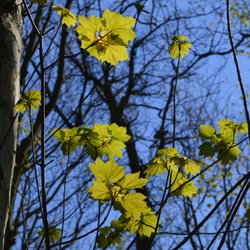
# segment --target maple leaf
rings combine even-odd
[[[39,105],[41,105],[41,94],[39,90],[33,90],[26,92],[21,99],[17,102],[16,106],[16,110],[21,113],[23,113],[23,112],[31,109],[36,110],[37,110]]]
[[[200,172],[200,165],[194,161],[193,161],[189,159],[188,159],[185,161],[184,170],[187,174],[191,173],[190,174],[194,175]]]
[[[171,192],[175,195],[179,196],[180,195],[187,196],[191,197],[197,193],[196,188],[193,181],[186,183],[189,179],[186,176],[179,172],[172,174],[171,179],[173,182],[172,186],[171,187]],[[182,184],[187,183],[184,185]]]
[[[187,36],[179,35],[175,36],[174,35],[173,42],[169,47],[169,52],[172,59],[176,58],[176,57],[181,59],[186,55],[189,53],[189,48],[193,45],[187,40],[189,40]]]
[[[50,226],[49,229],[49,237],[51,242],[52,240],[52,242],[60,239],[61,237],[61,231],[63,230],[59,229],[58,229],[54,226]],[[42,230],[38,232],[38,235],[44,237],[45,231],[43,228]]]
[[[97,158],[95,162],[96,163],[90,163],[90,169],[98,181],[109,182],[117,182],[123,178],[125,174],[124,167],[120,166],[113,160],[107,162],[103,162],[101,159]]]
[[[146,201],[145,203],[146,196],[142,195],[144,194],[136,193],[130,193],[126,195],[125,195],[119,202],[126,211],[127,216],[132,216],[137,219],[140,219],[140,217],[143,211],[148,208]]]
[[[140,173],[141,172],[136,172],[138,173],[128,174],[118,183],[122,188],[127,189],[132,189],[141,188],[146,185],[146,184],[148,181],[147,179],[141,178],[139,177]]]
[[[114,158],[114,156],[121,157],[122,157],[122,150],[125,146],[124,142],[128,140],[131,137],[126,134],[126,128],[122,127],[119,127],[115,124],[111,124],[110,126],[106,124],[95,124],[93,129],[90,134],[89,132],[88,139],[86,142],[86,150],[94,159],[98,156],[101,156],[100,157],[105,154],[108,155],[109,160]]]
[[[111,195],[109,190],[109,186],[107,184],[103,182],[98,180],[95,180],[92,182],[93,184],[88,190],[89,193],[91,193],[91,197],[94,199],[104,201],[109,200],[111,199]]]
[[[138,232],[140,236],[144,236],[148,237],[152,236],[150,235],[155,232],[155,230],[157,223],[157,216],[152,212],[144,214],[143,215],[140,222]]]
[[[55,132],[55,130],[52,131],[53,136],[60,142],[62,143],[61,149],[62,149],[64,155],[68,155],[74,151],[75,149],[79,144],[79,142],[81,139],[82,134],[81,133],[81,128],[80,128],[77,127],[69,129],[63,128]]]
[[[66,8],[59,6],[52,6],[52,7],[62,18],[62,24],[64,24],[68,27],[77,25],[76,24],[76,17],[71,11]]]
[[[127,46],[129,41],[133,40],[136,37],[132,29],[136,21],[131,17],[125,17],[117,12],[112,12],[107,9],[104,13],[102,18],[99,18],[92,15],[90,18],[79,16],[79,21],[80,25],[76,29],[77,33],[79,34],[79,38],[81,42],[81,48],[88,50],[91,55],[96,57],[99,60],[103,62],[105,61],[117,67],[119,61],[128,60]]]

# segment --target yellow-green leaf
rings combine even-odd
[[[25,111],[33,109],[33,110],[37,110],[39,105],[41,105],[41,94],[39,90],[33,90],[26,92],[21,99],[17,102],[16,106],[16,110],[21,113],[22,113]]]
[[[209,138],[213,136],[216,132],[214,128],[213,127],[209,125],[205,125],[201,124],[200,126],[199,135],[202,137]]]
[[[187,196],[191,197],[197,193],[196,188],[193,182],[193,181],[186,183],[189,179],[181,173],[180,172],[178,173],[173,173],[171,177],[171,179],[173,183],[171,187],[171,192],[175,195],[179,196],[180,195]],[[187,184],[184,184],[185,183]]]
[[[132,29],[134,25],[135,21],[132,17],[126,17],[118,13],[107,10],[104,13],[102,18],[92,16],[88,18],[81,16],[79,17],[79,21],[80,25],[76,29],[77,33],[79,34],[79,38],[81,42],[81,48],[88,50],[91,55],[95,57],[102,62],[106,61],[107,62],[117,67],[119,61],[128,60],[127,46],[129,41],[133,40],[136,37]]]
[[[76,17],[71,11],[66,8],[59,6],[52,6],[52,7],[62,18],[62,24],[64,24],[68,27],[77,25],[76,24]]]
[[[60,239],[61,237],[61,231],[62,231],[61,229],[57,229],[55,226],[51,226],[50,228],[49,226],[49,237],[51,242],[52,240],[52,242]],[[42,230],[38,232],[39,237],[40,236],[44,236],[45,231],[43,228]]]
[[[98,181],[107,182],[117,182],[123,178],[125,174],[124,167],[118,166],[118,164],[113,160],[106,162],[106,163],[101,160],[102,159],[97,158],[95,162],[96,163],[90,163],[90,168],[92,172]]]
[[[189,49],[192,45],[189,41],[188,36],[178,35],[173,37],[173,42],[169,47],[169,52],[172,59],[176,58],[176,57],[181,59],[182,58],[186,55],[189,54]]]
[[[147,179],[141,178],[139,177],[140,173],[141,172],[136,172],[138,173],[128,174],[118,183],[122,188],[127,189],[132,189],[141,188],[146,185],[146,184],[148,181]]]
[[[93,184],[87,191],[91,193],[91,197],[94,199],[104,201],[109,200],[111,199],[111,195],[107,183],[101,182],[103,181],[95,180],[94,179]]]
[[[125,195],[123,199],[119,201],[122,206],[126,211],[127,216],[132,216],[137,219],[140,219],[141,214],[142,214],[145,209],[148,209],[147,203],[144,201],[146,198],[147,197],[140,193],[130,193],[126,195]]]
[[[185,172],[188,174],[190,173],[190,174],[194,175],[199,173],[200,171],[200,165],[194,161],[187,159],[189,160],[186,160],[184,167]]]
[[[124,45],[128,45],[128,42],[135,39],[137,37],[132,29],[132,28],[135,24],[135,19],[131,17],[121,15],[121,14],[115,12],[111,12],[111,11],[107,9],[104,13],[102,22],[105,24],[106,29],[112,31],[111,36],[114,35],[118,35],[119,39],[120,39],[126,44]]]
[[[152,212],[150,213],[148,213],[144,214],[139,225],[139,227],[138,232],[140,236],[150,237],[152,233],[153,233],[157,230],[155,230],[157,223],[157,216]]]

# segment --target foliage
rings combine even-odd
[[[49,234],[51,242],[53,242],[59,240],[60,240],[61,236],[61,229],[58,229],[54,226],[50,226],[49,229]],[[43,228],[42,230],[38,232],[38,235],[42,237],[44,237],[45,231]]]
[[[26,92],[21,99],[17,102],[16,106],[16,110],[21,113],[23,113],[26,111],[33,109],[33,110],[37,110],[39,105],[41,105],[41,95],[40,91],[36,90],[32,90],[27,92]]]
[[[219,127],[219,131],[217,134],[215,128],[209,125],[200,125],[200,129],[199,133],[201,137],[210,141],[206,141],[199,147],[200,151],[200,155],[207,157],[213,157],[217,153],[219,158],[223,164],[227,164],[232,162],[236,160],[241,152],[239,148],[236,143],[236,138],[238,133],[247,133],[248,129],[247,128],[247,124],[245,123],[238,124],[229,120],[222,120],[218,122]]]
[[[192,202],[194,197],[204,192],[206,184],[210,185],[206,194],[209,198],[217,184],[216,179],[220,180],[226,177],[232,177],[232,173],[224,173],[207,180],[203,171],[210,171],[201,168],[202,160],[198,162],[195,149],[193,153],[180,144],[175,148],[161,146],[167,144],[161,137],[165,137],[164,133],[157,137],[164,143],[154,147],[156,154],[148,163],[136,163],[136,171],[128,171],[126,159],[122,159],[124,150],[132,135],[128,135],[126,126],[130,126],[130,122],[124,114],[115,123],[111,118],[111,124],[105,124],[94,123],[93,127],[85,126],[77,126],[80,122],[71,122],[71,118],[66,117],[57,110],[58,114],[67,125],[59,129],[53,129],[51,133],[61,146],[62,154],[68,158],[67,168],[63,168],[61,184],[63,188],[62,208],[63,220],[54,226],[50,226],[47,232],[43,228],[38,234],[43,238],[48,234],[51,242],[60,240],[63,230],[56,228],[60,223],[64,229],[64,222],[68,219],[64,210],[68,204],[66,193],[67,180],[71,178],[71,171],[75,168],[74,164],[70,165],[69,154],[74,158],[78,158],[76,162],[89,167],[87,174],[91,172],[93,176],[84,183],[82,176],[73,176],[81,185],[85,185],[85,191],[91,199],[99,203],[98,222],[97,228],[89,233],[96,230],[96,242],[100,248],[106,249],[110,246],[117,244],[122,247],[123,235],[136,234],[136,240],[141,237],[145,241],[153,239],[161,229],[161,219],[168,220],[161,213],[165,206],[172,206],[172,200],[177,203],[183,202],[185,211]],[[144,95],[144,87],[140,88],[141,81],[137,82],[137,78],[141,73],[137,73],[137,68],[129,68],[129,78],[132,73],[137,77],[124,85],[128,87],[123,97],[119,81],[123,81],[123,69],[121,69],[121,78],[111,82],[114,67],[121,61],[129,60],[128,51],[129,42],[136,38],[133,28],[137,22],[141,23],[139,17],[146,7],[138,1],[128,6],[136,8],[137,19],[114,12],[107,9],[100,18],[94,15],[87,17],[73,14],[69,9],[59,6],[51,6],[61,17],[61,23],[73,30],[66,29],[71,35],[72,42],[77,32],[79,46],[103,63],[101,67],[105,77],[92,76],[91,70],[85,67],[86,53],[78,53],[64,58],[74,57],[73,61],[86,75],[87,81],[92,82],[97,94],[105,88],[104,95],[100,94],[102,100],[110,100],[115,88],[117,96],[110,107],[117,106],[117,112],[130,91],[138,95]],[[229,120],[220,120],[218,132],[213,126],[200,124],[199,135],[205,140],[199,148],[200,159],[216,156],[225,165],[239,159],[240,149],[237,142],[238,134],[247,132],[247,123],[238,124]],[[171,59],[181,59],[189,53],[189,49],[193,46],[188,37],[183,35],[173,36],[173,41],[168,48]],[[22,113],[26,111],[37,110],[41,102],[41,93],[37,90],[31,90],[23,95],[16,105],[17,111]],[[35,152],[36,148],[32,148],[32,162],[35,167],[40,164],[40,157],[36,157]],[[92,124],[87,121],[88,111],[84,117],[80,106],[79,119],[86,124]],[[106,222],[111,210],[115,212],[109,227]],[[74,61],[78,55],[82,55],[83,66]],[[44,185],[42,194],[55,192]],[[154,186],[164,194],[154,196],[153,190]],[[136,150],[138,136],[132,138],[131,142]],[[249,207],[245,206],[245,219],[249,221]],[[36,187],[39,193],[39,183],[36,170],[35,173]],[[32,0],[31,3],[44,4],[48,1],[38,1]],[[158,176],[165,186],[154,182]],[[82,210],[80,198],[81,194],[77,199],[79,210]],[[110,207],[106,217],[101,222],[105,210]],[[67,52],[76,52],[70,46],[66,48]],[[94,99],[90,101],[93,105],[101,105]],[[145,75],[150,75],[146,67],[142,70]],[[193,207],[187,214],[191,212],[194,217],[196,212]],[[144,40],[140,40],[135,43],[136,47]],[[175,74],[176,70],[173,60],[171,60]],[[75,235],[81,233],[80,225]],[[130,165],[134,158],[130,154]],[[78,89],[72,88],[77,96]],[[40,170],[45,171],[46,163]],[[188,227],[193,227],[190,219]],[[60,69],[60,56],[57,62]],[[33,166],[29,162],[29,166],[30,171]],[[49,176],[51,184],[54,178]],[[145,38],[147,44],[150,36]],[[54,63],[45,68],[53,67]],[[82,168],[79,172],[86,173]],[[51,152],[57,147],[51,147]],[[206,207],[212,207],[211,202]],[[171,201],[165,205],[170,197]],[[245,221],[241,217],[241,224]],[[155,29],[151,26],[150,32]],[[86,91],[90,88],[87,84]],[[50,93],[45,98],[50,98]],[[59,164],[64,164],[62,159]],[[197,181],[201,186],[196,186]],[[44,143],[43,147],[49,147]],[[50,89],[49,83],[48,88],[48,93]],[[174,76],[172,80],[178,78]],[[67,98],[64,102],[68,102]]]
[[[107,155],[110,160],[116,156],[122,158],[122,149],[125,147],[124,142],[127,142],[130,138],[130,136],[126,134],[126,127],[119,127],[114,123],[110,125],[104,124],[95,124],[93,128],[85,127],[78,127],[69,129],[65,129],[55,130],[52,132],[57,140],[62,143],[62,149],[64,156],[72,153],[77,146],[85,146],[86,152],[88,152],[94,159],[99,156]]]
[[[189,181],[189,180],[186,174],[190,174],[194,175],[200,172],[200,168],[199,164],[194,161],[189,159],[186,157],[179,154],[177,148],[167,148],[158,151],[156,156],[148,166],[145,172],[147,178],[158,174],[162,174],[166,171],[168,171],[170,176],[171,182],[172,184],[171,189],[174,195],[182,195],[191,197],[196,194],[196,190],[193,181]],[[177,190],[179,191],[174,191]]]
[[[73,26],[73,28],[76,24],[76,16],[69,10],[60,6],[52,6],[52,7],[62,18],[62,24],[64,24],[68,27]]]
[[[117,67],[119,61],[128,60],[127,48],[129,41],[134,40],[136,36],[132,29],[135,23],[135,19],[129,17],[125,17],[118,13],[112,12],[107,9],[101,18],[94,16],[87,18],[83,16],[78,17],[80,23],[75,30],[78,32],[81,43],[81,47],[88,50],[88,52],[102,62],[106,61],[107,62]]]
[[[178,35],[173,37],[173,43],[169,45],[169,52],[172,59],[177,58],[175,57],[182,59],[185,55],[189,54],[189,50],[192,45],[189,41],[188,37],[183,35]]]

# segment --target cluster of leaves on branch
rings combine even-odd
[[[199,147],[200,151],[200,155],[207,157],[212,157],[216,154],[218,154],[218,158],[222,160],[220,161],[224,164],[230,163],[236,160],[241,151],[236,143],[236,138],[239,133],[247,133],[248,129],[246,123],[238,124],[229,120],[222,120],[218,122],[219,130],[217,134],[215,128],[209,125],[200,125],[200,129],[199,133],[202,138],[207,140]]]
[[[189,159],[186,157],[179,154],[177,148],[165,148],[167,149],[162,149],[158,151],[156,156],[150,163],[145,171],[146,177],[148,178],[158,174],[162,174],[166,171],[168,171],[170,176],[171,184],[171,192],[175,195],[180,195],[187,196],[191,197],[196,194],[196,189],[193,181],[189,181],[187,174],[191,174],[194,175],[200,172],[200,168],[199,164],[194,161]]]

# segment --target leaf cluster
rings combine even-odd
[[[111,236],[119,239],[120,232],[128,231],[132,234],[137,233],[141,236],[149,237],[155,232],[157,223],[157,218],[153,211],[148,206],[145,200],[147,197],[140,193],[132,192],[132,190],[144,187],[148,180],[144,178],[140,178],[140,173],[125,174],[124,166],[120,166],[113,160],[105,162],[98,158],[95,162],[90,164],[90,169],[96,179],[93,181],[92,185],[89,189],[92,198],[98,200],[103,203],[110,201],[116,211],[117,210],[121,212],[121,217],[111,223],[111,227],[103,229],[100,233],[98,241],[100,247],[105,247],[105,242],[110,240]],[[108,229],[110,236],[104,235]]]
[[[194,175],[200,172],[200,167],[198,163],[190,159],[185,156],[179,154],[177,148],[165,148],[167,149],[162,149],[158,151],[156,156],[150,163],[145,171],[146,177],[148,178],[154,176],[158,174],[162,174],[166,171],[168,171],[170,176],[171,184],[171,191],[174,195],[178,195],[189,196],[191,197],[196,194],[196,189],[193,181],[189,181],[187,174],[191,174]]]
[[[236,144],[236,138],[239,133],[247,133],[248,129],[247,128],[247,124],[245,123],[238,124],[234,122],[229,120],[224,119],[218,122],[219,130],[217,134],[215,128],[210,125],[205,125],[201,124],[200,126],[199,135],[206,140],[205,142],[200,145],[199,150],[199,154],[205,157],[212,157],[217,154],[223,164],[231,163],[236,160],[238,156],[241,152],[240,148]]]

